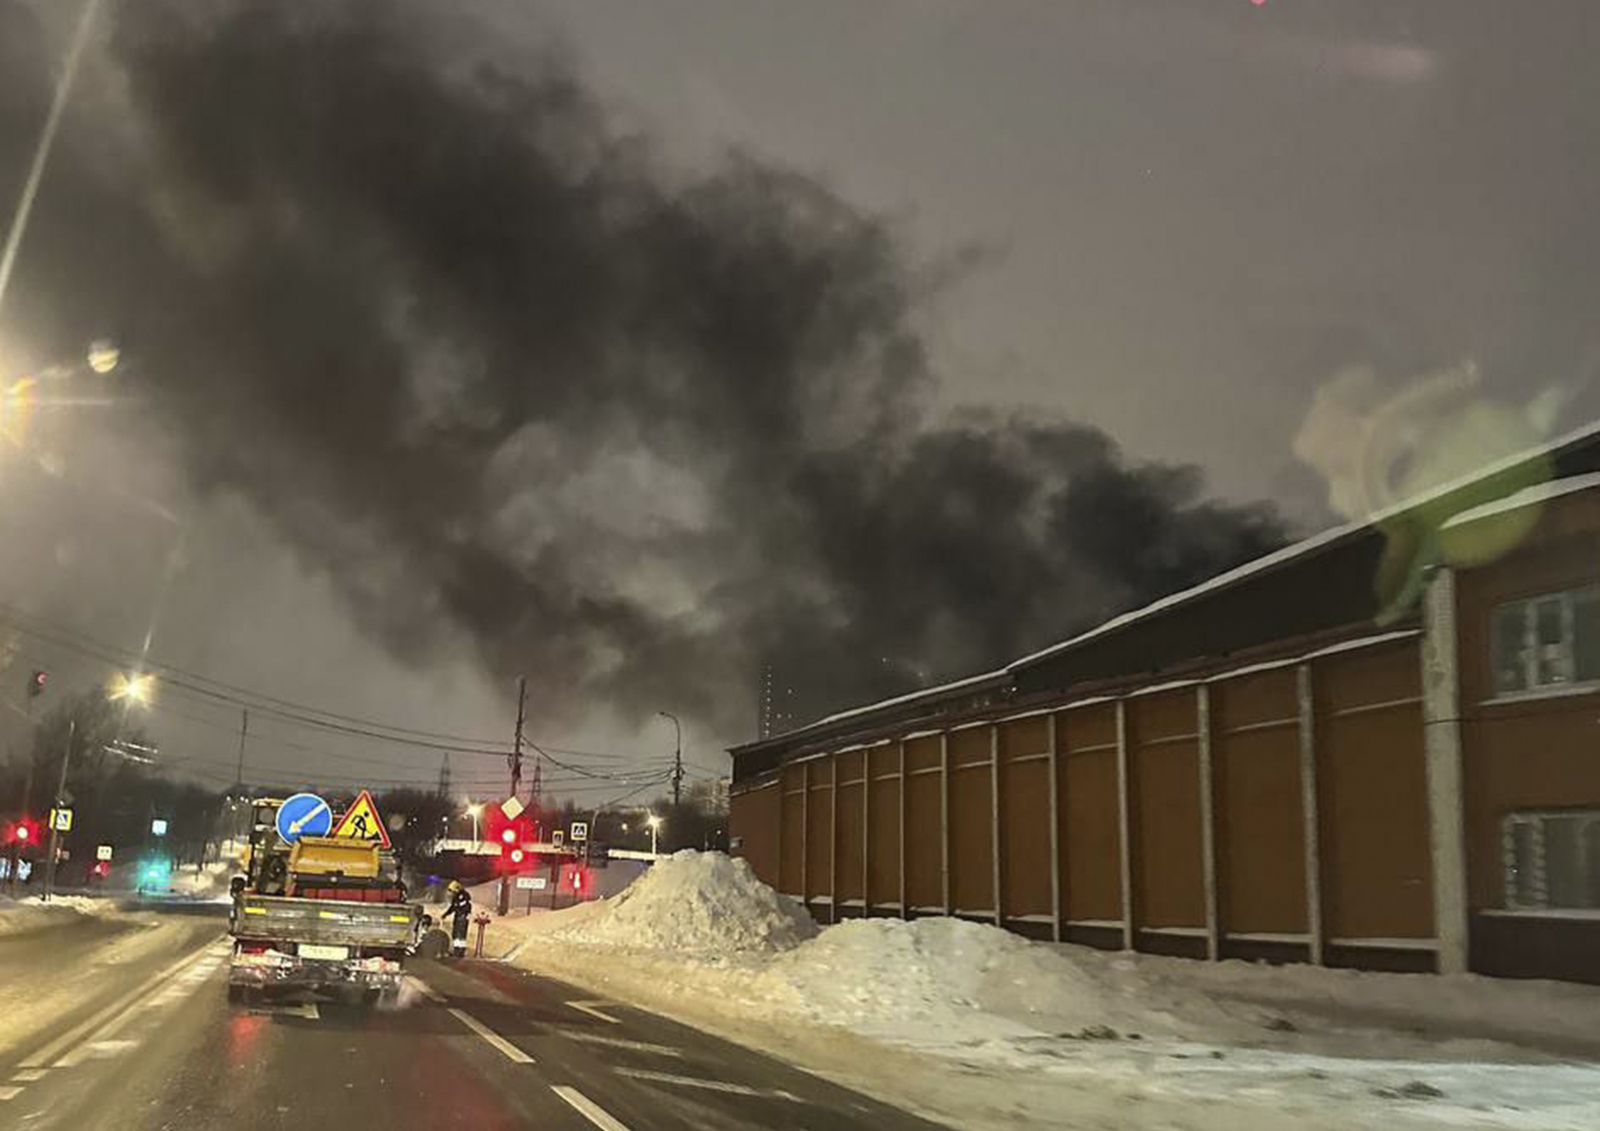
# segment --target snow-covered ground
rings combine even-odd
[[[204,863],[197,872],[192,865],[175,870],[170,877],[169,888],[173,893],[196,899],[227,901],[229,896],[229,884],[233,876],[239,872],[239,866],[235,860],[226,859]]]
[[[119,914],[115,905],[112,901],[76,895],[56,895],[47,904],[37,895],[16,899],[0,894],[0,938],[28,933],[38,930],[71,923],[86,915],[106,916]]]
[[[1462,1127],[1600,1128],[1600,989],[1560,984],[1197,962],[1031,942],[986,925],[944,919],[848,921],[819,931],[799,906],[759,882],[742,860],[689,852],[664,861],[616,898],[563,911],[497,921],[490,929],[490,951],[515,963],[699,1023],[962,1127],[1278,1128],[1291,1116],[1302,1129]]]

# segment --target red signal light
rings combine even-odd
[[[32,831],[29,825],[22,823],[17,826],[15,830],[15,839],[21,842],[26,842],[30,840],[32,835]]]
[[[517,835],[515,829],[508,827],[501,831],[501,839],[504,844],[509,845],[515,844],[517,840]]]
[[[510,859],[513,864],[519,864],[523,862],[524,858],[524,852],[519,848],[515,848],[510,854]]]

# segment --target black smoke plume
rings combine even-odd
[[[197,490],[242,493],[339,586],[365,628],[398,655],[423,663],[440,629],[465,630],[495,674],[526,672],[545,706],[597,702],[642,718],[665,704],[713,723],[729,739],[751,734],[758,672],[769,661],[804,692],[809,713],[991,664],[1274,547],[1283,533],[1270,510],[1209,503],[1193,468],[1129,462],[1100,430],[1051,418],[972,416],[936,426],[924,414],[933,378],[914,322],[926,296],[893,228],[796,172],[740,153],[691,173],[673,169],[648,140],[625,132],[556,52],[531,71],[469,61],[466,31],[441,26],[438,6],[368,1],[225,0],[204,4],[141,0],[107,5],[97,102],[74,112],[28,247],[25,287],[5,319],[69,343],[113,327],[164,417]],[[49,70],[23,47],[8,78],[4,123],[0,173],[18,171],[47,98]]]

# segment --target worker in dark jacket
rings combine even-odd
[[[466,951],[467,937],[472,911],[472,901],[469,893],[459,881],[452,880],[448,886],[449,902],[445,911],[445,916],[451,919],[452,955],[457,958],[464,957]]]

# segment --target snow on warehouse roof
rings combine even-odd
[[[1557,479],[1529,487],[1502,498],[1461,512],[1445,523],[1442,529],[1451,529],[1488,518],[1538,505],[1562,496],[1600,487],[1600,472]]]
[[[1219,591],[1230,588],[1363,535],[1391,519],[1448,499],[1455,494],[1498,476],[1559,455],[1600,437],[1600,420],[1596,420],[1555,439],[1485,465],[1479,469],[1374,512],[1366,518],[1338,525],[1114,618],[1067,639],[1020,658],[992,671],[841,711],[785,733],[734,748],[735,752],[771,746],[892,708],[1006,681],[1013,673]],[[1505,505],[1523,506],[1535,501],[1512,503],[1519,497],[1551,489],[1558,484],[1592,479],[1600,486],[1600,474],[1576,476],[1526,488],[1503,499],[1464,511],[1452,521],[1483,517],[1479,512]]]
[[[1596,420],[1560,438],[1497,461],[1478,470],[1380,510],[1365,519],[1342,524],[1223,573],[1201,583],[1114,618],[1090,630],[1012,662],[1004,670],[1009,672],[1056,654],[1167,609],[1182,605],[1200,596],[1231,585],[1360,534],[1392,518],[1443,499],[1478,482],[1558,452],[1600,434],[1600,420]]]

